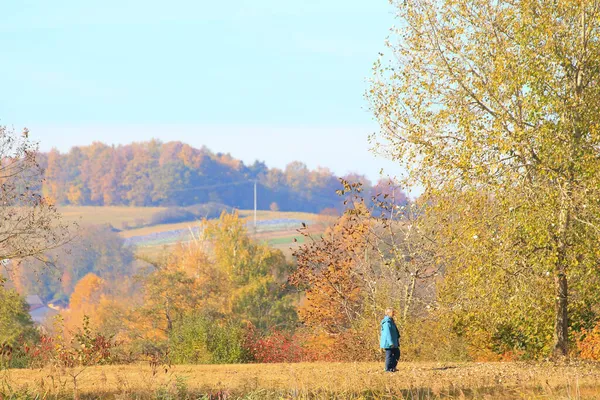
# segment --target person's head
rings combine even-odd
[[[385,311],[385,315],[391,318],[393,318],[394,314],[394,309],[392,308],[387,308]]]

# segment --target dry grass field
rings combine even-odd
[[[108,223],[116,228],[121,229],[124,223],[134,226],[142,222],[146,223],[155,213],[166,209],[159,207],[139,207],[117,206],[102,207],[100,206],[62,206],[58,208],[66,221],[72,221],[84,224],[104,224]]]
[[[109,223],[115,227],[120,229],[123,222],[130,223],[133,227],[138,222],[148,222],[153,215],[158,212],[167,209],[162,207],[140,207],[118,206],[62,206],[58,208],[66,221],[73,221],[80,222],[84,224],[100,224]],[[257,213],[257,220],[281,219],[281,218],[313,221],[318,218],[317,214],[298,212],[286,212],[259,210]],[[239,210],[239,215],[244,219],[252,220],[254,214],[254,210]],[[149,233],[173,228],[167,224],[156,226],[154,230],[150,230]],[[171,224],[174,225],[181,225],[188,226],[189,222],[181,224]],[[141,228],[146,234],[146,228]]]
[[[132,398],[193,399],[199,398],[230,399],[401,399],[432,399],[436,398],[469,399],[559,399],[600,398],[600,363],[582,363],[559,366],[551,364],[497,363],[400,363],[398,372],[393,374],[383,372],[381,363],[303,363],[297,364],[197,365],[185,365],[154,369],[147,365],[138,365],[91,367],[83,371],[76,380],[81,398],[103,398],[126,399]],[[41,370],[8,370],[0,373],[0,393],[38,395],[42,398],[73,398],[73,380],[67,371]]]

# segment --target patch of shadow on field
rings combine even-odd
[[[432,368],[429,370],[438,371],[442,371],[446,370],[460,368],[457,366],[441,366],[443,367],[438,367]]]

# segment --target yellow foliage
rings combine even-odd
[[[94,316],[97,312],[98,307],[101,301],[104,281],[96,275],[92,273],[88,273],[76,284],[73,292],[70,298],[69,308],[61,312],[64,319],[64,326],[67,332],[74,332],[76,328],[80,327],[84,316]],[[96,326],[97,321],[92,319],[91,323]]]

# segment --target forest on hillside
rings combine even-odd
[[[242,209],[251,209],[254,204],[254,181],[258,184],[258,208],[291,211],[319,212],[327,208],[341,208],[343,200],[335,193],[340,187],[339,178],[326,168],[309,169],[304,163],[297,161],[289,163],[284,169],[270,168],[263,162],[257,161],[250,166],[228,154],[214,153],[205,147],[198,149],[178,141],[164,143],[158,140],[117,146],[111,146],[97,142],[89,146],[73,147],[67,154],[55,150],[40,154],[38,160],[45,172],[42,190],[45,197],[57,204],[114,206],[119,205],[144,206],[185,206],[204,203],[219,203]],[[365,176],[353,175],[344,178],[355,181],[360,181],[370,190],[374,190],[371,183]]]

